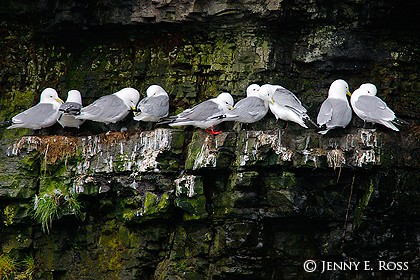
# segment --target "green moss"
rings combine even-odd
[[[171,204],[170,197],[168,193],[164,193],[160,198],[155,194],[150,192],[146,192],[144,200],[143,213],[143,215],[148,216],[152,215],[155,216],[160,213],[166,213],[169,208]]]
[[[168,209],[171,203],[170,202],[170,194],[168,193],[164,193],[161,197],[159,202],[157,206],[158,211],[160,211]]]
[[[186,220],[195,220],[202,219],[206,218],[208,214],[206,210],[206,199],[204,195],[199,195],[192,198],[184,197],[176,198],[175,203],[177,207],[181,208],[184,212],[183,219]]]
[[[98,244],[99,254],[98,265],[101,272],[113,271],[117,272],[121,270],[127,265],[126,262],[131,262],[135,259],[135,255],[141,245],[141,237],[135,232],[130,230],[123,225],[119,224],[117,220],[110,220],[105,223],[102,229]]]
[[[3,213],[3,218],[4,216],[3,223],[7,226],[11,225],[13,224],[13,220],[15,215],[15,205],[8,205],[4,208]]]
[[[210,247],[209,254],[211,256],[217,256],[221,254],[225,248],[226,244],[226,231],[225,227],[221,226],[220,226],[216,228],[214,234],[209,241],[213,242],[212,243]]]
[[[184,144],[184,133],[182,133],[178,131],[173,131],[171,134],[171,149],[182,149]]]
[[[126,227],[122,225],[119,228],[118,232],[119,238],[124,246],[124,247],[128,248],[132,248],[137,249],[141,244],[141,236],[137,234],[133,231],[131,231]]]
[[[117,172],[122,172],[127,171],[127,162],[130,161],[130,158],[128,154],[126,153],[122,153],[124,154],[117,154],[114,161],[113,162],[114,171]]]
[[[25,229],[20,229],[18,234],[14,235],[5,235],[2,241],[3,242],[1,246],[2,252],[8,254],[14,254],[17,252],[25,250],[29,248],[32,244],[32,228],[29,228]]]
[[[9,119],[13,116],[23,111],[32,106],[39,101],[39,94],[37,94],[32,91],[25,91],[13,90],[10,92],[5,93],[2,99],[2,105],[7,103],[7,106],[1,106],[3,110],[0,110],[0,119]]]
[[[144,214],[151,214],[156,213],[157,208],[156,210],[157,201],[158,199],[156,194],[150,192],[146,192],[144,200]]]
[[[40,188],[39,192],[42,193],[49,193],[54,191],[55,190],[65,191],[68,187],[68,185],[64,182],[58,179],[59,178],[54,178],[47,176],[42,176],[40,179]]]
[[[129,221],[136,217],[136,211],[130,210],[132,209],[129,209],[125,210],[122,216],[122,217],[125,221]]]
[[[156,218],[167,218],[170,214],[169,209],[171,208],[172,202],[171,197],[169,193],[165,193],[160,196],[154,193],[150,192],[146,192],[143,198],[143,204],[140,208],[136,197],[134,204],[129,204],[127,199],[123,199],[124,203],[120,203],[118,211],[123,214],[121,216],[124,221],[135,221],[140,222]]]
[[[0,279],[14,279],[14,277],[13,277],[16,273],[18,266],[18,265],[15,259],[7,255],[2,254],[1,256],[0,254]]]
[[[359,227],[362,221],[363,217],[363,212],[366,208],[370,200],[371,196],[374,191],[373,180],[371,180],[369,185],[364,192],[360,200],[359,199],[359,204],[355,211],[354,218],[355,228]]]
[[[182,226],[178,226],[174,232],[171,236],[171,239],[172,249],[170,253],[170,258],[173,259],[180,259],[185,257],[185,251],[186,247],[185,245],[187,242],[187,233],[186,229]]]
[[[68,166],[65,160],[63,159],[58,161],[53,164],[48,164],[48,163],[44,161],[46,160],[41,158],[42,163],[41,166],[41,172],[45,172],[43,173],[48,175],[53,176],[57,178],[59,177],[66,178],[68,174]],[[60,179],[60,184],[65,184],[65,182],[61,182],[61,180]]]
[[[29,154],[22,157],[21,158],[22,169],[23,167],[24,169],[32,172],[38,174],[40,169],[39,160],[39,153],[35,152],[33,152]]]
[[[107,236],[100,236],[99,243],[99,248],[101,252],[99,255],[98,263],[98,267],[100,271],[107,271],[109,270],[114,271],[121,270],[122,266],[122,261],[121,252],[125,249],[121,241],[117,235],[113,235]]]

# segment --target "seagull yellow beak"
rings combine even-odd
[[[135,112],[137,111],[137,110],[136,106],[131,106],[131,110]]]
[[[274,99],[272,98],[271,97],[270,103],[274,105],[275,103]]]
[[[233,106],[231,106],[230,105],[229,110],[233,110]]]
[[[61,98],[58,97],[54,99],[61,104],[65,103],[64,102]]]
[[[346,94],[351,97],[351,93],[348,91],[347,90]]]

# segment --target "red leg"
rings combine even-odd
[[[214,131],[214,129],[212,125],[210,128],[205,130],[208,134],[217,135],[223,132],[221,130],[219,131]]]

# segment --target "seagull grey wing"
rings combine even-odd
[[[161,118],[165,117],[168,115],[169,109],[169,97],[164,95],[159,95],[161,96],[147,97],[141,100],[137,106],[137,110],[141,111],[143,113],[155,116]]]
[[[52,125],[55,121],[57,116],[57,112],[52,104],[46,103],[38,103],[38,104],[17,115],[12,118],[12,122],[17,125],[13,125],[10,127],[19,127],[21,123],[23,127],[26,127],[36,129]]]
[[[129,109],[122,99],[114,95],[108,95],[102,97],[95,101],[91,104],[87,106],[82,108],[81,113],[83,120],[83,115],[86,115],[87,119],[91,119],[93,120],[107,122],[120,116],[124,116],[128,114]]]
[[[333,106],[331,101],[332,100],[327,98],[322,104],[317,117],[317,123],[320,125],[322,125],[327,123],[332,120]]]
[[[216,103],[210,100],[207,100],[197,105],[190,109],[188,109],[180,113],[177,118],[176,121],[204,121],[211,118],[216,117],[223,115],[223,113],[219,107]]]
[[[372,120],[391,120],[395,119],[395,115],[393,111],[387,107],[386,103],[376,96],[361,95],[355,103],[356,108],[362,111],[366,117]]]
[[[60,106],[59,111],[63,113],[66,113],[72,115],[79,115],[82,107],[82,105],[78,103],[74,102],[66,102]]]
[[[347,102],[343,100],[336,99],[332,99],[332,105],[333,111],[332,118],[328,125],[328,126],[333,127],[346,127],[350,122],[352,118],[352,111]]]
[[[265,102],[261,99],[257,97],[247,97],[237,102],[231,112],[229,112],[229,115],[236,115],[233,119],[241,122],[248,123],[255,122],[261,119],[266,115],[268,111],[268,107],[265,106]]]
[[[307,112],[306,108],[303,107],[300,100],[290,91],[284,88],[277,88],[273,95],[273,97],[274,101],[280,105],[287,107],[299,113],[305,113]]]

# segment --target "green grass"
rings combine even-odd
[[[77,194],[71,193],[63,193],[60,189],[55,189],[38,196],[35,194],[34,205],[34,218],[41,224],[43,232],[49,233],[53,220],[58,218],[65,214],[73,214],[77,217],[80,217],[81,211],[81,206],[77,198]]]
[[[0,256],[0,278],[1,280],[6,279],[13,279],[13,275],[16,273],[17,267],[18,266],[16,260],[13,258],[9,256],[3,254],[1,255]]]
[[[21,262],[16,261],[16,259],[4,254],[0,255],[0,280],[14,279],[19,280],[32,280],[34,277],[34,273],[36,268],[35,266],[35,262],[32,256],[26,256],[24,260]]]
[[[15,279],[20,280],[32,280],[34,277],[34,273],[36,268],[35,266],[35,262],[32,256],[26,256],[22,263],[21,262],[21,267],[25,269],[18,274]]]

